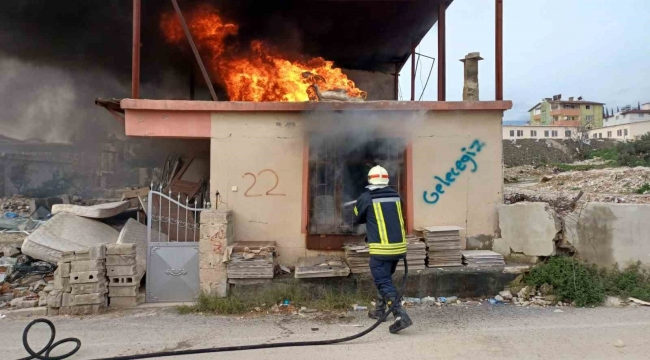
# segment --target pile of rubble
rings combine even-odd
[[[630,167],[615,168],[597,169],[586,171],[572,171],[556,174],[547,178],[533,188],[545,191],[569,191],[567,190],[582,191],[588,193],[611,194],[626,194],[633,193],[647,183],[650,183],[650,168],[644,167],[628,168]]]
[[[31,213],[30,208],[30,199],[17,195],[12,197],[6,198],[0,198],[0,207],[2,211],[7,212],[11,212],[20,215],[28,215]]]

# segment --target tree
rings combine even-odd
[[[9,179],[16,188],[19,194],[24,194],[29,184],[30,170],[27,162],[12,165],[10,169]]]

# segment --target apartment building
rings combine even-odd
[[[530,125],[537,126],[558,126],[581,127],[588,129],[598,128],[603,126],[603,103],[594,102],[585,100],[581,97],[575,98],[570,96],[568,100],[563,100],[561,95],[556,95],[551,98],[544,99],[529,110],[530,118]]]

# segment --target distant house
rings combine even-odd
[[[558,126],[581,127],[588,129],[598,128],[603,126],[603,103],[588,101],[582,99],[582,97],[575,98],[570,96],[568,100],[562,100],[561,95],[556,95],[552,98],[546,98],[534,106],[529,110],[530,116],[530,125],[545,126]]]
[[[604,119],[604,126],[610,126],[628,124],[637,122],[650,121],[650,103],[647,103],[640,106],[640,108],[634,109],[629,105],[623,108],[617,113],[612,114]]]

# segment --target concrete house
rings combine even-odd
[[[570,96],[568,100],[563,100],[561,95],[556,95],[552,98],[545,98],[529,110],[530,116],[530,125],[583,127],[587,129],[598,128],[603,126],[603,103],[594,102],[585,100],[580,97],[576,98]]]
[[[280,263],[292,267],[299,257],[340,252],[345,241],[359,236],[352,225],[352,209],[343,207],[344,202],[356,199],[364,189],[368,169],[376,163],[389,169],[391,184],[403,197],[408,233],[422,226],[455,225],[464,228],[462,235],[470,247],[491,241],[497,228],[497,206],[502,203],[502,116],[513,104],[502,99],[501,30],[497,25],[497,100],[446,102],[445,12],[452,0],[419,1],[350,2],[313,2],[309,9],[311,23],[326,20],[333,8],[337,9],[337,27],[357,35],[339,37],[333,33],[326,37],[310,31],[301,33],[307,48],[328,49],[323,52],[368,94],[366,101],[228,101],[236,97],[229,87],[228,96],[212,101],[139,99],[137,90],[139,73],[138,45],[134,45],[134,95],[108,107],[124,122],[126,135],[210,140],[210,202],[213,213],[228,213],[227,241],[276,241]],[[436,22],[439,28],[438,56],[438,101],[398,101],[398,72],[412,54],[415,63],[415,47]],[[225,277],[219,248],[200,246],[202,289],[221,292]],[[284,14],[294,16],[299,25],[309,28],[301,14],[308,10],[299,1]],[[217,230],[202,230],[201,241],[209,242]],[[449,74],[452,81],[463,82],[463,74]],[[220,75],[207,63],[207,73],[212,76]],[[229,86],[226,80],[214,82],[217,87]],[[254,2],[245,2],[251,12],[255,11]],[[204,212],[201,219],[219,217]],[[417,98],[412,83],[411,100]],[[199,36],[194,35],[201,51]]]

